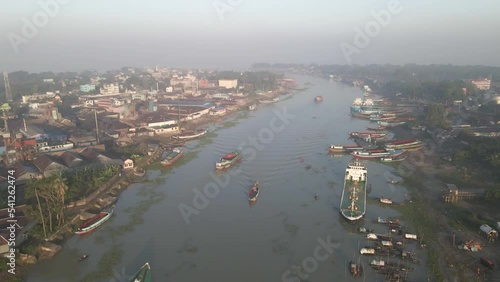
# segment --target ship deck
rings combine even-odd
[[[356,181],[346,180],[344,185],[344,189],[341,201],[340,211],[345,217],[358,218],[365,214],[366,208],[366,181]],[[356,192],[357,197],[354,201],[355,206],[357,209],[353,210],[349,208],[352,202],[350,198],[353,193],[353,191]]]

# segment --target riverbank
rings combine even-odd
[[[68,205],[68,217],[67,224],[50,236],[49,240],[60,244],[73,235],[73,231],[77,227],[79,222],[86,219],[92,215],[86,212],[89,211],[97,212],[115,203],[119,194],[129,186],[138,177],[135,173],[135,170],[127,170],[119,173],[105,185],[86,198],[75,202]],[[245,113],[249,111],[247,106],[256,102],[260,97],[254,97],[254,99],[249,99],[247,104],[222,116],[209,116],[205,119],[196,120],[187,122],[184,128],[188,130],[194,129],[198,127],[207,126],[211,124],[223,124],[217,129],[232,127],[238,123],[235,121],[246,117]],[[171,136],[163,137],[158,140],[162,146],[159,146],[157,151],[150,156],[145,156],[135,162],[135,169],[147,171],[150,166],[155,164],[161,156],[163,151],[164,146],[170,145]],[[202,143],[206,142],[206,138],[210,139],[214,137],[213,132],[210,132],[206,135],[196,139]],[[269,98],[278,97],[284,93],[273,93]],[[188,161],[193,159],[189,157],[183,159]],[[100,202],[99,199],[105,199]]]
[[[451,163],[442,161],[440,154],[440,143],[430,138],[427,132],[409,130],[403,127],[397,127],[389,130],[394,134],[394,139],[418,138],[425,141],[427,145],[422,150],[414,152],[402,163],[398,167],[399,175],[405,179],[403,185],[411,191],[412,203],[408,205],[395,207],[395,209],[402,213],[403,218],[416,228],[428,247],[428,265],[431,276],[437,281],[475,281],[481,279],[491,278],[492,273],[484,274],[485,268],[480,266],[479,259],[479,254],[475,254],[458,249],[459,241],[472,239],[487,247],[481,251],[482,255],[493,256],[491,249],[484,239],[471,229],[479,229],[479,225],[484,224],[477,220],[472,226],[457,228],[456,221],[463,221],[454,211],[463,204],[451,204],[443,202],[442,194],[445,184],[442,180],[442,175],[450,175],[457,170]],[[478,266],[483,270],[479,278],[476,272]]]

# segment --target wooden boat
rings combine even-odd
[[[140,269],[134,276],[130,282],[150,282],[152,281],[151,272],[151,268],[149,264],[150,263],[145,263]]]
[[[406,159],[406,157],[399,158],[395,158],[395,157],[390,156],[388,157],[382,157],[380,160],[383,162],[395,162],[402,161]]]
[[[353,277],[358,277],[362,276],[363,269],[361,263],[356,263],[352,261],[349,264],[349,268],[351,273]]]
[[[397,140],[386,143],[385,146],[388,149],[404,149],[423,146],[422,142],[420,140],[414,139],[408,139],[404,140]]]
[[[80,260],[78,261],[83,261],[87,259],[87,258],[90,256],[86,254],[84,255],[78,259]]]
[[[256,110],[257,106],[256,104],[253,104],[249,106],[249,110],[253,111]]]
[[[391,127],[400,126],[406,124],[406,121],[378,121],[378,124],[386,127]]]
[[[332,145],[327,149],[332,153],[338,153],[351,151],[358,150],[362,150],[363,148],[362,146],[356,145]]]
[[[494,270],[495,268],[495,264],[490,260],[486,258],[482,257],[480,259],[481,264],[482,264],[491,270]]]
[[[198,129],[198,130],[186,132],[173,136],[174,139],[191,139],[199,137],[207,133],[207,130],[205,129]]]
[[[240,160],[242,159],[242,153],[239,151],[235,151],[227,154],[219,160],[216,164],[216,170],[220,170],[228,168],[236,163]]]
[[[369,127],[365,128],[368,130],[377,131],[382,131],[386,129],[387,128],[383,126],[379,126],[377,127]]]
[[[178,148],[171,150],[167,150],[164,154],[164,156],[161,161],[161,164],[164,166],[169,166],[171,165],[183,156],[183,151],[180,149],[176,149]]]
[[[315,102],[319,102],[323,101],[323,97],[321,96],[316,96],[315,98]]]
[[[101,212],[90,219],[84,222],[78,229],[75,233],[76,234],[80,235],[84,234],[89,233],[101,225],[109,219],[113,213],[113,211],[109,212]]]
[[[259,99],[259,101],[258,99],[259,103],[264,104],[270,104],[275,103],[279,101],[279,98],[275,98],[273,99],[269,100],[265,100]]]
[[[357,151],[351,152],[351,155],[357,158],[379,158],[383,157],[390,156],[390,152],[389,152],[385,150],[365,150],[363,151]]]
[[[360,250],[360,254],[364,255],[365,254],[369,255],[373,255],[377,252],[376,251],[374,248],[368,247],[364,247],[366,248],[361,248]]]
[[[394,202],[389,198],[380,197],[379,201],[382,203],[388,204],[392,204]]]
[[[352,137],[360,137],[365,138],[363,137],[377,138],[381,138],[386,136],[387,135],[386,133],[374,132],[349,132],[349,135]]]
[[[259,184],[256,180],[250,190],[248,196],[249,196],[248,200],[253,202],[257,200],[259,194],[260,188],[259,189]]]

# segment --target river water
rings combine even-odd
[[[295,92],[275,104],[261,106],[256,112],[248,112],[222,125],[212,125],[210,135],[189,143],[182,161],[171,168],[152,167],[148,172],[149,182],[134,184],[120,194],[112,219],[93,233],[80,237],[75,236],[65,241],[62,251],[51,260],[41,262],[30,269],[28,281],[38,282],[99,281],[124,281],[146,262],[151,264],[154,281],[190,282],[199,281],[229,282],[280,281],[354,281],[345,265],[350,259],[360,259],[359,248],[370,244],[363,234],[356,233],[357,228],[363,226],[375,228],[378,233],[387,233],[386,227],[371,222],[379,216],[397,216],[396,212],[369,200],[366,218],[354,224],[344,221],[338,210],[343,183],[343,176],[350,156],[330,156],[326,148],[331,144],[351,144],[347,137],[349,131],[364,131],[369,122],[349,117],[349,106],[356,97],[363,97],[359,89],[327,80],[305,76],[293,76],[299,85],[309,89]],[[368,181],[372,186],[369,197],[387,196],[397,201],[403,201],[407,192],[403,187],[389,185],[386,181],[393,167],[370,161],[366,163],[368,170]],[[243,162],[225,172],[213,174],[215,161],[228,152],[238,148],[244,149]],[[383,276],[375,274],[368,266],[371,259],[380,259],[376,257],[361,257],[365,270],[365,281],[383,281]],[[260,181],[261,191],[258,201],[251,206],[247,199],[247,192],[254,180]],[[412,281],[428,280],[424,266],[415,266],[415,271],[410,276]],[[78,262],[78,257],[85,253],[91,255],[85,262]],[[316,95],[323,95],[324,101],[318,104],[313,101]],[[407,250],[418,250],[417,246],[409,244]],[[184,217],[180,210],[180,204],[185,212]],[[319,200],[314,199],[314,194],[319,194]],[[299,274],[293,274],[299,268]]]

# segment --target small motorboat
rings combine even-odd
[[[85,254],[79,258],[79,261],[83,261],[87,259],[89,256],[90,255]]]

